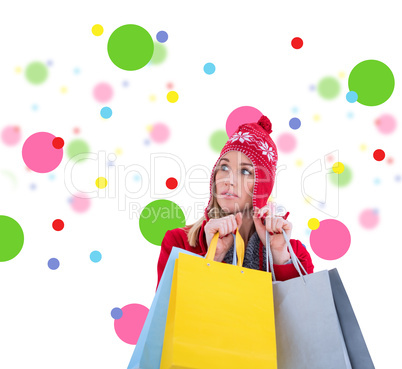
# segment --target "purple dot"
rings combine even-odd
[[[121,318],[123,316],[123,312],[122,309],[116,307],[112,309],[111,314],[112,318],[117,320]]]
[[[162,43],[166,42],[168,38],[168,34],[164,31],[159,31],[156,36],[158,42]]]
[[[53,270],[57,269],[58,268],[60,264],[59,260],[55,258],[50,258],[52,259],[49,259],[48,263],[48,267]]]

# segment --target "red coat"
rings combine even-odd
[[[157,288],[158,286],[173,246],[181,248],[202,256],[206,255],[208,248],[205,236],[204,227],[208,220],[204,220],[199,233],[199,241],[196,247],[193,247],[189,244],[186,231],[190,227],[178,228],[167,231],[162,241],[160,254],[157,267],[158,277]],[[291,239],[290,240],[294,252],[301,262],[308,274],[313,273],[314,266],[312,263],[311,256],[299,240]],[[277,281],[282,281],[297,277],[300,276],[299,275],[293,264],[279,265],[274,264],[274,270]],[[260,240],[260,250],[264,247],[262,242]]]

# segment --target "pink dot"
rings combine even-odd
[[[397,124],[395,117],[389,114],[384,114],[375,120],[375,122],[376,126],[379,131],[384,134],[388,134],[392,133],[395,129]]]
[[[379,222],[379,217],[378,213],[377,213],[371,209],[365,209],[360,213],[359,217],[359,221],[362,227],[367,229],[371,229],[376,227]]]
[[[46,132],[38,132],[27,138],[22,148],[22,156],[26,166],[31,170],[40,173],[46,173],[55,169],[60,163],[63,157],[63,149],[56,149],[53,145],[54,135]]]
[[[310,244],[315,254],[321,258],[327,260],[336,260],[346,254],[350,246],[351,240],[351,236],[349,230],[342,222],[332,219],[327,219],[320,222],[320,227],[317,229],[312,231],[310,235]]]
[[[13,146],[17,144],[20,141],[21,137],[21,131],[19,127],[17,126],[6,126],[2,131],[2,139],[5,144],[9,146]]]
[[[297,145],[297,141],[295,137],[292,133],[283,133],[278,136],[278,137],[276,141],[277,148],[282,152],[286,153],[290,153],[291,152],[295,149]]]
[[[229,137],[237,130],[238,126],[247,123],[252,123],[257,122],[263,114],[257,109],[253,107],[249,106],[244,106],[237,108],[230,113],[227,119],[226,124],[226,132]]]
[[[103,82],[101,82],[96,85],[93,90],[93,95],[96,101],[103,103],[110,101],[113,96],[113,90],[110,84]]]
[[[162,123],[158,123],[154,124],[150,133],[151,139],[156,142],[158,143],[162,143],[166,141],[169,137],[170,136],[170,132],[169,128],[166,124]]]
[[[136,345],[140,334],[144,324],[149,311],[149,309],[142,305],[138,304],[129,304],[122,308],[123,314],[121,318],[114,321],[114,328],[116,333],[121,340],[129,344]]]
[[[80,193],[76,193],[76,194],[72,196],[71,200],[71,204],[70,202],[72,208],[75,212],[80,213],[86,212],[89,208],[91,204],[90,199],[86,194]]]

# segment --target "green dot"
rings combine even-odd
[[[339,81],[333,77],[329,76],[322,78],[318,84],[318,85],[317,89],[320,96],[325,99],[332,99],[338,96],[340,92],[341,87]]]
[[[24,234],[22,229],[18,222],[8,216],[0,215],[0,262],[4,261],[8,261],[12,259],[18,255],[21,250],[23,246],[24,240]]]
[[[36,62],[31,62],[27,67],[25,71],[25,75],[28,81],[33,84],[40,84],[44,82],[47,78],[48,74],[48,70],[46,65],[45,64],[41,62],[35,61]]]
[[[392,72],[388,66],[381,62],[376,60],[366,60],[356,65],[352,70],[349,76],[348,83],[349,90],[357,93],[358,97],[357,101],[363,105],[368,106],[377,106],[387,101],[392,94],[394,89],[395,83],[394,77]]]
[[[185,226],[185,217],[181,208],[173,202],[168,200],[157,200],[148,204],[142,211],[140,215],[139,226],[142,234],[146,240],[155,245],[160,246],[164,237],[166,232],[176,228],[180,228]]]
[[[150,61],[150,63],[155,65],[160,64],[166,59],[167,55],[167,49],[165,45],[158,42],[157,42],[155,43],[154,44],[154,50],[153,55]]]
[[[336,186],[343,187],[348,186],[352,179],[352,172],[349,166],[348,166],[344,164],[344,170],[343,172],[339,174],[335,173],[331,173],[329,176],[330,180],[331,183]]]
[[[68,143],[66,150],[67,156],[71,159],[77,161],[75,162],[80,162],[80,161],[88,158],[89,156],[89,146],[86,141],[85,141],[81,139],[76,139]]]
[[[225,130],[217,130],[211,134],[209,142],[210,146],[214,151],[219,152],[220,152],[226,143],[228,139],[228,136]]]
[[[154,50],[154,43],[149,33],[143,28],[137,25],[131,24],[127,24],[116,29],[109,38],[107,46],[107,51],[112,62],[118,67],[124,70],[131,71],[140,69],[146,65],[151,60]]]

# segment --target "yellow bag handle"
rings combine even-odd
[[[244,259],[245,249],[244,241],[241,236],[238,228],[237,227],[236,232],[234,241],[234,245],[236,250],[237,258],[237,266],[242,266],[243,264]],[[205,257],[205,259],[213,261],[216,253],[216,249],[219,235],[219,232],[216,232],[212,239],[207,253]]]

